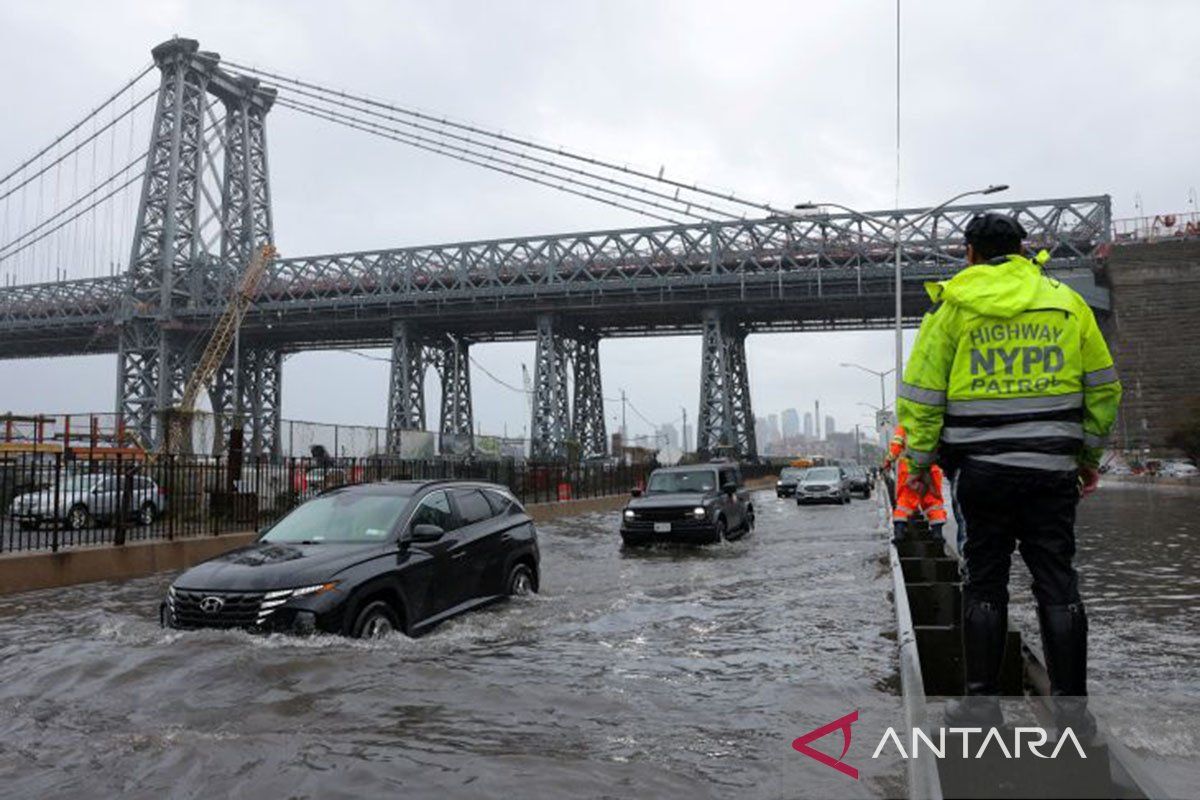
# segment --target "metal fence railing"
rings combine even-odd
[[[1122,244],[1183,239],[1200,237],[1200,211],[1117,219],[1112,222],[1114,244]]]
[[[28,453],[17,456],[0,456],[0,552],[38,550],[180,538],[259,529],[327,487],[389,479],[480,479],[507,486],[523,503],[553,502],[625,493],[644,482],[652,464],[542,464],[512,460],[485,461],[407,460],[374,457],[329,459],[321,462],[307,458],[231,460],[223,457],[182,456],[134,457],[123,455],[93,461],[65,458],[59,453]]]

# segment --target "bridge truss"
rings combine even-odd
[[[277,449],[282,353],[362,345],[392,348],[392,374],[388,402],[390,431],[425,428],[424,379],[432,365],[442,385],[441,427],[444,450],[470,452],[472,428],[469,350],[471,342],[532,338],[537,344],[531,436],[536,456],[563,457],[573,442],[583,456],[607,452],[598,345],[603,337],[698,333],[703,341],[698,443],[701,451],[754,455],[754,433],[745,357],[745,338],[753,333],[818,329],[886,327],[892,319],[893,225],[900,224],[906,320],[913,324],[927,306],[921,283],[950,275],[964,263],[964,225],[978,211],[995,210],[1015,215],[1030,233],[1029,247],[1051,252],[1050,271],[1076,286],[1098,309],[1107,307],[1107,292],[1095,279],[1108,250],[1111,210],[1107,195],[955,206],[929,216],[920,208],[854,214],[768,214],[749,219],[716,219],[624,229],[276,259],[262,278],[241,329],[239,359],[222,365],[210,393],[214,411],[236,418],[244,410],[250,419],[247,440],[261,453]],[[205,335],[227,303],[253,248],[273,241],[265,124],[277,90],[229,69],[191,40],[175,39],[152,51],[161,77],[128,269],[116,276],[0,287],[0,357],[12,358],[97,352],[118,354],[118,410],[147,443],[157,441],[160,413],[177,401]]]

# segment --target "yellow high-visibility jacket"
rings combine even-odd
[[[966,268],[949,280],[925,285],[936,306],[925,316],[906,368],[897,405],[899,422],[908,432],[906,459],[917,468],[933,463],[940,449],[942,454],[1016,468],[1065,471],[1098,464],[1107,437],[1115,421],[1122,391],[1109,351],[1091,309],[1075,290],[1044,275],[1038,265],[1017,254]]]

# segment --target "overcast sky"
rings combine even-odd
[[[827,199],[862,208],[888,207],[894,202],[895,5],[890,2],[444,2],[106,2],[11,2],[0,5],[0,74],[6,75],[0,165],[4,172],[30,155],[148,62],[151,46],[177,33],[226,57],[656,169],[780,204]],[[1190,210],[1189,190],[1199,185],[1200,2],[906,2],[902,21],[902,205],[934,204],[964,188],[1004,181],[1013,200],[1111,193],[1116,217],[1131,216],[1139,193],[1147,214]],[[270,163],[277,243],[291,255],[647,224],[640,216],[322,123],[279,107],[269,117]],[[886,368],[893,358],[889,333],[753,335],[748,344],[753,407],[760,417],[793,406],[806,410],[817,397],[843,428],[865,421],[862,402],[878,403],[878,381],[866,374],[837,367],[842,360]],[[606,395],[626,389],[633,405],[655,422],[695,416],[699,385],[698,338],[605,341],[600,348]],[[330,422],[383,424],[388,364],[339,352],[290,356],[284,367],[284,416]],[[114,398],[115,356],[4,363],[0,411],[110,411]],[[527,425],[524,398],[474,370],[475,416],[487,433],[518,433]],[[474,356],[497,377],[519,385],[522,361],[532,367],[532,344],[476,345]],[[630,412],[631,434],[650,427]]]

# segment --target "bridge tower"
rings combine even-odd
[[[274,90],[260,88],[256,80],[233,76],[220,69],[218,54],[201,52],[195,39],[173,39],[154,48],[152,54],[161,74],[125,292],[118,320],[117,413],[146,446],[157,446],[164,429],[160,415],[178,401],[203,344],[203,332],[187,331],[176,315],[188,306],[222,302],[253,249],[272,240],[272,229],[266,155],[265,116],[274,101]],[[257,453],[277,450],[279,422],[280,353],[251,346],[239,361],[238,375],[234,375],[233,356],[217,376],[211,397],[217,417],[253,410],[251,440]],[[214,219],[219,226],[220,252],[208,253],[204,226]],[[220,163],[220,198],[214,199],[204,181],[217,173]],[[210,97],[221,101],[225,112],[223,130],[215,118]]]
[[[699,414],[697,422],[697,450],[702,456],[709,457],[726,455],[750,460],[757,456],[754,420],[751,406],[745,350],[746,328],[720,311],[709,310],[703,313],[701,385]]]
[[[599,337],[595,332],[576,327],[567,328],[552,314],[538,315],[536,323],[536,346],[531,449],[533,459],[558,460],[569,457],[569,446],[577,447],[577,456],[584,457],[607,454],[608,449],[599,361]],[[572,372],[574,380],[573,408],[571,402],[569,377]]]

